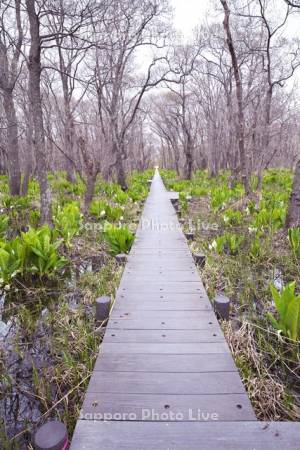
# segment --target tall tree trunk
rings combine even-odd
[[[21,176],[19,156],[18,131],[17,119],[16,114],[12,90],[7,90],[3,92],[3,103],[5,112],[7,128],[7,148],[8,146],[7,158],[9,181],[10,194],[14,196],[20,195],[21,185]]]
[[[88,214],[89,207],[94,195],[95,186],[97,178],[98,172],[99,174],[100,169],[99,165],[95,163],[93,157],[87,150],[85,139],[81,135],[77,141],[78,148],[82,156],[85,175],[83,178],[85,179],[86,189],[83,208],[85,214]]]
[[[67,174],[67,178],[70,182],[75,183],[76,181],[76,176],[73,163],[72,165],[72,160],[74,160],[74,144],[75,146],[74,137],[74,121],[71,113],[68,107],[65,113],[65,121],[66,119],[65,128],[65,146],[67,154],[70,157],[66,159],[65,165]]]
[[[186,105],[187,99],[185,87],[185,78],[184,80],[182,90],[182,114],[183,122],[184,144],[185,162],[184,173],[184,177],[189,180],[191,180],[192,176],[193,161],[192,148],[192,140],[189,127],[191,125],[187,121],[187,117]]]
[[[29,184],[30,178],[34,171],[34,165],[35,167],[33,152],[33,140],[32,142],[33,135],[32,116],[29,110],[29,114],[25,114],[26,132],[25,131],[26,139],[26,157],[24,165],[22,185],[21,191],[23,195],[27,195]],[[27,112],[27,108],[25,112]]]
[[[0,174],[3,175],[7,173],[7,162],[6,153],[4,151],[4,146],[1,145],[1,141],[0,143]]]
[[[74,135],[75,135],[74,128],[74,120],[71,109],[70,98],[68,86],[68,79],[67,70],[64,61],[61,48],[59,48],[60,70],[60,74],[62,83],[64,100],[64,133],[65,149],[67,156],[65,159],[65,166],[67,174],[67,177],[70,182],[75,183],[76,179],[74,164],[71,163],[76,159],[74,149],[75,142]]]
[[[192,176],[192,172],[193,162],[192,155],[190,147],[185,151],[185,158],[186,158],[184,170],[184,178],[190,180],[191,180]]]
[[[87,177],[86,186],[86,191],[84,201],[84,213],[87,214],[89,210],[89,207],[93,199],[96,181],[97,179],[97,173],[93,173],[95,174],[91,174]]]
[[[241,173],[242,179],[245,189],[247,196],[250,192],[250,186],[249,179],[247,158],[245,146],[245,121],[243,107],[243,90],[241,77],[236,53],[231,32],[230,25],[230,10],[226,0],[220,0],[224,10],[225,15],[223,24],[226,35],[227,44],[231,58],[233,68],[236,87],[236,92],[238,111],[238,122],[237,133],[241,167]]]
[[[29,98],[31,106],[31,110],[33,127],[33,143],[35,154],[37,173],[40,189],[41,213],[41,223],[51,223],[51,193],[48,180],[47,169],[47,161],[45,143],[45,138],[41,94],[41,43],[39,18],[35,9],[35,0],[26,0],[26,4],[30,27],[30,35],[31,41],[28,66],[29,74]]]
[[[293,228],[300,227],[300,159],[299,159],[296,166],[292,191],[289,206],[286,224],[287,228]]]
[[[122,147],[123,147],[122,141],[120,144],[115,138],[112,144],[112,154],[114,155],[115,159],[115,164],[114,166],[116,173],[118,185],[119,184],[123,190],[127,190],[128,188],[127,184],[125,171],[124,167],[124,163],[125,153]]]
[[[189,131],[186,126],[184,126],[185,132],[185,149],[184,154],[185,152],[185,158],[184,177],[189,180],[191,180],[192,176],[193,164],[192,140]]]
[[[123,190],[127,190],[128,186],[127,185],[126,176],[124,168],[124,162],[122,158],[123,157],[117,157],[116,166],[117,181]]]

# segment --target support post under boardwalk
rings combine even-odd
[[[168,193],[157,171],[143,212],[141,224],[137,231],[136,239],[128,258],[93,373],[84,400],[71,445],[71,450],[175,450],[295,450],[299,450],[300,427],[298,423],[280,423],[268,424],[257,421],[244,387],[204,287],[170,199],[174,197],[174,193]]]

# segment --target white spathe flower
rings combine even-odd
[[[106,214],[105,210],[102,210],[100,214],[100,217],[104,217]]]
[[[250,211],[248,207],[246,207],[245,210],[246,214],[249,215],[250,215]]]
[[[121,215],[120,220],[123,221],[124,219],[123,215],[122,217]]]
[[[215,239],[209,246],[210,251],[211,250],[213,250],[217,249],[217,243]]]
[[[224,222],[227,223],[229,222],[229,217],[225,215],[223,217]]]
[[[248,230],[250,233],[255,233],[259,230],[257,228],[253,227],[249,227]]]

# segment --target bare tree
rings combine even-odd
[[[0,88],[3,98],[3,104],[6,118],[7,136],[7,157],[10,193],[13,195],[20,195],[21,185],[21,174],[19,156],[18,127],[18,123],[13,95],[15,86],[20,72],[20,66],[21,52],[23,40],[23,33],[21,23],[21,0],[15,0],[6,3],[1,11],[0,34]],[[11,34],[11,28],[8,22],[15,22],[16,34],[13,30]],[[11,12],[12,7],[14,11],[14,18]]]
[[[26,0],[26,5],[30,28],[30,49],[28,62],[29,80],[29,97],[31,106],[31,110],[33,129],[33,143],[35,151],[38,178],[40,187],[41,211],[41,223],[51,223],[51,194],[49,186],[47,168],[47,158],[45,144],[45,136],[43,115],[41,91],[41,47],[40,20],[37,8],[36,0]]]
[[[228,4],[226,0],[220,0],[223,7],[225,16],[223,22],[225,33],[227,37],[227,43],[232,62],[233,71],[235,80],[236,88],[236,94],[238,109],[238,120],[237,137],[238,141],[239,151],[241,166],[241,172],[242,178],[246,193],[249,194],[250,190],[247,157],[245,147],[245,121],[244,114],[243,93],[243,89],[242,82],[239,65],[235,49],[230,27],[230,10]]]

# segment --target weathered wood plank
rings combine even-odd
[[[227,343],[173,343],[158,344],[156,343],[119,343],[103,342],[100,349],[101,353],[125,353],[123,354],[136,353],[151,354],[155,353],[160,354],[202,354],[213,353],[217,354],[224,353],[230,353]]]
[[[104,342],[119,343],[179,343],[206,343],[225,342],[225,339],[221,330],[217,329],[213,331],[203,330],[170,330],[161,332],[160,330],[107,330],[104,337]]]
[[[114,354],[104,353],[97,359],[94,370],[96,371],[119,372],[143,372],[190,373],[213,372],[233,372],[237,370],[230,353],[220,353],[216,359],[216,354],[156,354],[112,353]]]
[[[183,302],[179,301],[166,301],[162,300],[158,301],[146,301],[142,299],[134,301],[123,299],[119,301],[115,304],[114,311],[124,311],[129,308],[129,309],[139,311],[197,311],[212,311],[212,307],[210,303],[206,302],[198,301],[199,302],[191,301],[187,301]]]
[[[138,284],[144,283],[148,285],[154,280],[155,280],[159,283],[163,282],[167,283],[176,281],[177,282],[200,282],[199,274],[195,272],[182,271],[178,273],[176,272],[168,272],[167,270],[161,271],[152,272],[148,273],[147,271],[142,270],[139,272],[135,271],[125,272],[122,278],[122,283],[127,283],[131,282],[133,275],[134,277],[134,281]]]
[[[123,320],[160,319],[164,320],[164,318],[169,319],[177,319],[181,320],[186,319],[199,319],[199,321],[206,317],[206,320],[210,319],[214,313],[210,310],[190,311],[184,309],[180,311],[176,310],[170,310],[166,312],[160,310],[154,311],[156,310],[141,311],[124,307],[124,310],[122,311],[115,309],[112,312],[111,317],[110,315],[111,320],[117,320],[121,319]]]
[[[195,270],[185,270],[187,269],[179,270],[175,270],[173,271],[168,268],[164,269],[160,269],[157,266],[144,268],[145,267],[140,267],[134,270],[129,269],[129,265],[125,267],[124,271],[124,275],[139,276],[147,277],[152,278],[153,275],[156,275],[162,277],[166,276],[170,276],[175,277],[176,275],[179,276],[186,276],[197,274],[197,281],[201,281],[201,279],[198,270],[194,269]],[[176,279],[175,279],[174,281],[181,281]]]
[[[180,282],[160,283],[156,282],[146,283],[141,283],[137,281],[133,281],[131,282],[121,283],[119,290],[119,292],[134,293],[134,292],[143,293],[156,293],[160,292],[165,293],[201,293],[204,289],[200,283],[196,282]]]
[[[80,415],[81,419],[87,420],[150,421],[194,421],[196,420],[206,422],[217,421],[215,420],[224,421],[256,420],[252,407],[246,394],[188,395],[146,395],[134,394],[88,393],[85,398]]]
[[[153,265],[157,265],[158,267],[171,268],[175,268],[179,270],[186,270],[187,268],[194,269],[193,262],[192,258],[184,257],[175,259],[171,257],[167,258],[168,257],[156,257],[158,256],[146,257],[147,256],[142,257],[136,256],[134,261],[129,261],[130,267],[135,267],[133,268],[144,266],[145,268],[149,267],[153,267]]]
[[[195,395],[202,394],[240,394],[245,393],[245,389],[237,372],[215,372],[196,373],[164,373],[160,372],[157,376],[151,372],[110,372],[94,371],[91,378],[88,391],[90,393],[95,392],[120,393],[159,394],[169,394],[180,395],[191,394]]]
[[[120,319],[116,320],[114,319],[110,320],[107,326],[107,329],[130,329],[143,330],[149,329],[168,330],[187,330],[191,329],[198,330],[209,330],[214,328],[218,329],[218,323],[212,312],[208,311],[203,311],[205,316],[200,319],[168,319],[167,316],[162,314],[161,319],[156,318],[140,319],[130,319],[126,320]]]
[[[160,292],[154,293],[144,293],[134,292],[128,293],[120,291],[116,293],[116,304],[125,300],[134,300],[142,302],[151,302],[155,301],[168,302],[172,301],[175,302],[180,302],[183,304],[188,301],[194,301],[196,305],[196,303],[205,302],[210,304],[208,297],[204,290],[198,293],[169,293],[163,292],[165,293]]]
[[[190,259],[189,258],[188,262],[184,262],[179,259],[171,259],[169,258],[164,260],[156,258],[154,262],[149,260],[146,258],[142,258],[142,262],[137,261],[137,257],[128,261],[126,268],[133,270],[140,269],[142,267],[146,270],[150,270],[154,268],[163,268],[166,270],[174,271],[179,270],[183,271],[188,270],[195,270],[194,260]]]
[[[300,450],[300,423],[282,423],[276,422],[272,423],[256,422],[169,422],[165,423],[159,422],[111,422],[85,421],[78,421],[75,437],[72,443],[71,450],[97,450],[101,449],[110,450],[169,450],[243,450]]]

